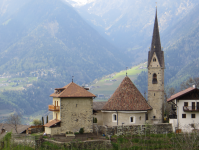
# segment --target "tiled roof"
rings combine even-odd
[[[49,122],[44,125],[46,127],[51,127],[51,126],[56,124],[62,121],[55,119]]]
[[[54,89],[56,90],[55,93],[53,93],[49,96],[54,97],[61,97],[59,98],[68,97],[96,97],[95,95],[87,91],[87,90],[72,82],[62,88],[58,88]]]
[[[164,67],[164,53],[161,49],[161,45],[159,32],[158,21],[157,14],[157,10],[156,8],[156,13],[154,25],[153,36],[151,45],[151,49],[148,54],[148,68],[149,66],[151,61],[154,53],[155,52],[161,67]]]
[[[93,110],[102,110],[103,106],[106,104],[106,100],[105,102],[93,102]]]
[[[173,95],[168,99],[167,100],[168,102],[173,100],[185,94],[186,94],[191,91],[197,88],[190,87],[186,89]]]
[[[111,97],[108,101],[104,106],[102,110],[113,111],[115,110],[120,111],[143,111],[152,109],[152,107],[150,106],[142,95],[130,79],[129,77],[125,77],[119,86]]]

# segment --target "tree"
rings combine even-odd
[[[48,123],[48,114],[46,118],[46,123]]]
[[[199,88],[199,77],[193,77],[195,78],[190,77],[189,79],[181,83],[181,90],[183,90],[193,86],[194,84],[196,88]]]
[[[42,121],[38,119],[34,119],[33,122],[34,125],[37,126],[42,124]]]
[[[172,105],[169,103],[167,101],[168,98],[175,94],[175,88],[171,87],[167,87],[165,88],[164,97],[164,104],[163,102],[164,108],[164,113],[167,117],[167,119],[169,115],[172,114],[173,114],[172,109]]]
[[[44,118],[42,116],[42,125],[44,125]]]
[[[18,127],[21,123],[21,116],[18,114],[14,114],[10,115],[7,119],[7,124],[8,124],[14,128],[17,134],[18,134],[18,130],[17,129]]]

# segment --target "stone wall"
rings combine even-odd
[[[121,127],[123,126],[116,126],[110,127],[102,126],[98,126],[98,133],[99,133],[107,135],[114,135],[131,134],[145,134],[145,131],[148,135],[148,133],[153,134],[159,134],[168,133],[172,133],[172,124],[166,123],[162,124],[146,125],[128,125]],[[96,123],[93,127],[94,134],[95,133],[97,132],[96,127],[97,126]]]
[[[84,128],[84,132],[87,133],[92,133],[93,131],[93,102],[92,98],[62,98],[61,101],[61,128],[60,133],[65,133],[66,131],[70,131],[74,132],[79,131],[80,128]]]
[[[43,127],[41,128],[31,128],[31,134],[34,133],[44,132],[43,131]]]
[[[112,149],[112,146],[110,140],[95,140],[87,141],[71,142],[67,142],[69,143],[63,142],[59,142],[54,140],[44,139],[44,141],[47,141],[53,143],[55,145],[59,146],[63,148],[74,149]]]
[[[154,52],[153,58],[156,58],[156,62],[153,62],[153,59],[152,60],[148,68],[148,101],[149,105],[153,108],[148,114],[149,123],[151,124],[156,123],[162,123],[163,121],[163,110],[164,92],[164,68],[161,68],[158,61],[157,57]],[[155,84],[152,83],[154,72],[157,76],[157,83]],[[152,117],[155,116],[155,118]]]

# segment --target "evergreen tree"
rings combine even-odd
[[[46,118],[46,123],[48,123],[48,114]]]
[[[42,116],[42,125],[44,125],[44,118]]]

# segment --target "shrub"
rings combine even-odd
[[[84,128],[80,128],[79,133],[82,134],[84,133]]]
[[[34,119],[33,122],[33,123],[35,126],[40,125],[42,125],[42,121],[38,119]]]
[[[138,143],[139,141],[139,139],[135,138],[136,139],[132,139],[132,142]]]

